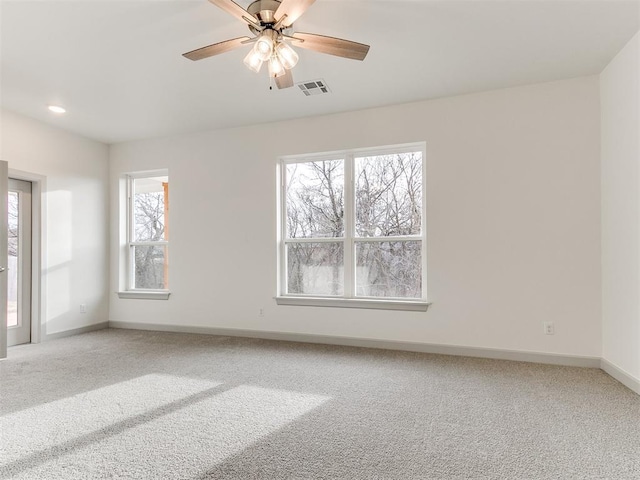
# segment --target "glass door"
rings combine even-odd
[[[7,346],[30,343],[31,339],[31,200],[31,192],[32,186],[30,182],[13,179],[8,180],[8,214],[7,249],[8,255],[6,275],[7,279]]]

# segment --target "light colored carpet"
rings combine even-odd
[[[8,360],[1,362],[0,478],[37,479],[333,479],[640,479],[640,397],[598,370],[389,351],[210,336],[117,330],[110,329],[39,344],[11,348]]]

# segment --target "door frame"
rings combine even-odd
[[[40,343],[46,335],[43,324],[44,300],[44,279],[42,267],[45,263],[43,246],[45,241],[43,223],[45,219],[44,211],[43,194],[46,190],[46,177],[19,170],[8,168],[8,177],[31,182],[32,186],[31,196],[32,200],[31,237],[31,327],[31,343]],[[3,328],[6,338],[6,324]]]

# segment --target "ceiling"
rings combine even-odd
[[[0,7],[0,90],[2,107],[106,143],[274,121],[420,100],[599,73],[640,27],[640,0],[549,0],[410,0],[318,0],[294,26],[294,30],[340,37],[372,45],[364,63],[298,49],[300,61],[293,71],[295,82],[323,79],[331,90],[330,94],[307,97],[296,87],[284,90],[270,90],[267,74],[248,71],[242,61],[250,46],[194,63],[180,56],[183,52],[249,33],[247,26],[205,0],[16,1],[2,0]],[[63,105],[68,111],[63,116],[50,113],[45,107],[50,104]],[[238,0],[240,6],[247,7],[249,0]]]

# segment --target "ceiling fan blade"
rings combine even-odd
[[[242,21],[246,23],[252,23],[260,27],[260,22],[252,15],[235,2],[231,0],[208,0],[213,4],[235,17]]]
[[[229,51],[238,47],[243,46],[243,43],[251,38],[245,36],[217,43],[194,50],[183,54],[184,57],[194,61],[203,59]]]
[[[283,89],[288,88],[293,86],[293,79],[292,75],[291,70],[286,70],[284,75],[275,78],[275,82],[278,89]]]
[[[286,18],[280,22],[284,27],[288,27],[294,23],[316,0],[283,0],[275,13],[275,17],[279,20],[286,14]]]
[[[371,46],[338,38],[306,33],[297,32],[291,37],[295,40],[302,40],[294,43],[295,46],[341,57],[358,60],[364,60]]]

